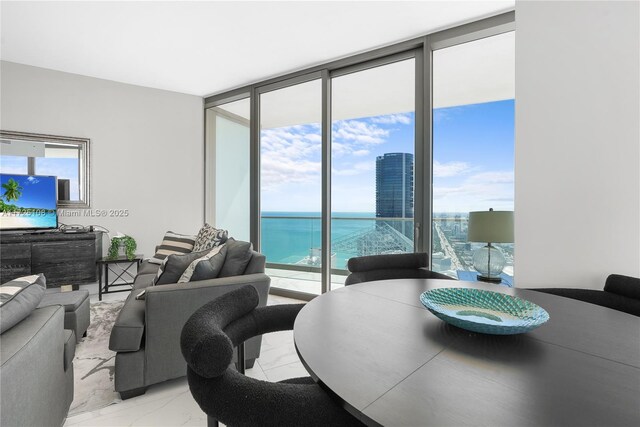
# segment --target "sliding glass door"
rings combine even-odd
[[[320,295],[322,258],[321,231],[322,186],[321,171],[321,80],[313,80],[274,89],[264,88],[259,96],[260,117],[260,250],[267,256],[268,272],[272,279],[272,287]]]
[[[415,136],[415,111],[416,61],[411,52],[409,58],[389,59],[389,63],[372,66],[365,65],[358,71],[335,72],[331,82],[331,166],[331,225],[332,287],[340,286],[348,273],[346,265],[349,258],[358,256],[414,252]]]
[[[432,266],[434,270],[462,279],[472,277],[463,272],[473,270],[473,250],[487,243],[469,243],[467,236],[469,212],[488,209],[514,211],[514,109],[515,105],[514,74],[514,58],[515,32],[503,34],[438,50],[433,53],[433,199]],[[514,244],[498,244],[508,261],[504,272],[513,276]]]

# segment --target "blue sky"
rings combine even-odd
[[[56,209],[56,195],[55,180],[47,177],[40,177],[13,175],[6,175],[3,173],[0,177],[0,185],[6,183],[12,178],[16,181],[23,187],[22,194],[18,201],[14,201],[8,202],[3,198],[6,203],[14,204],[20,207],[44,209]],[[4,195],[4,189],[0,189],[2,195]]]
[[[514,100],[494,102],[438,109],[434,111],[434,157],[433,174],[434,212],[465,212],[491,208],[513,210],[514,126]],[[414,153],[414,112],[338,121],[332,124],[332,207],[334,212],[375,212],[375,157],[392,151]],[[321,203],[321,139],[319,123],[262,130],[262,211],[320,212]]]

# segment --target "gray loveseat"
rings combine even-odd
[[[253,285],[258,292],[261,306],[266,305],[271,280],[265,273],[265,256],[252,250],[252,257],[242,275],[190,282],[151,286],[160,265],[147,262],[142,263],[134,282],[134,289],[129,296],[117,318],[111,333],[109,347],[113,351],[117,352],[115,366],[115,390],[120,393],[122,399],[127,399],[144,393],[149,385],[185,376],[186,372],[186,363],[180,351],[180,334],[183,326],[191,315],[204,304],[225,293],[248,284]],[[251,367],[260,353],[261,336],[246,342],[247,367]],[[145,288],[144,300],[135,298]]]
[[[36,309],[27,317],[0,335],[1,366],[0,371],[1,394],[0,421],[1,426],[46,426],[62,425],[66,417],[73,398],[73,359],[75,352],[75,335],[73,331],[64,329],[65,309],[60,304]]]

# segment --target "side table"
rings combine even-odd
[[[457,270],[456,272],[459,280],[473,282],[477,281],[477,271]],[[504,273],[501,273],[500,276],[502,280],[500,284],[501,285],[509,287],[513,287],[513,277],[508,275]]]
[[[136,268],[136,274],[144,255],[136,254],[135,258],[130,260],[125,256],[120,256],[116,258],[102,258],[97,261],[97,273],[99,280],[99,301],[102,301],[102,294],[121,292],[127,292],[131,291],[135,276],[130,270],[135,264]],[[109,281],[109,271],[116,275],[113,280]],[[112,288],[123,287],[124,285],[128,289],[110,290]],[[103,285],[103,273],[104,275],[104,288]]]

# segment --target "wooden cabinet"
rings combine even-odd
[[[45,275],[47,282],[47,287],[58,287],[62,285],[74,285],[97,282],[96,261],[102,257],[102,233],[91,232],[87,233],[70,233],[50,232],[48,233],[18,234],[1,234],[0,239],[0,282],[4,283],[17,277],[41,273]]]

